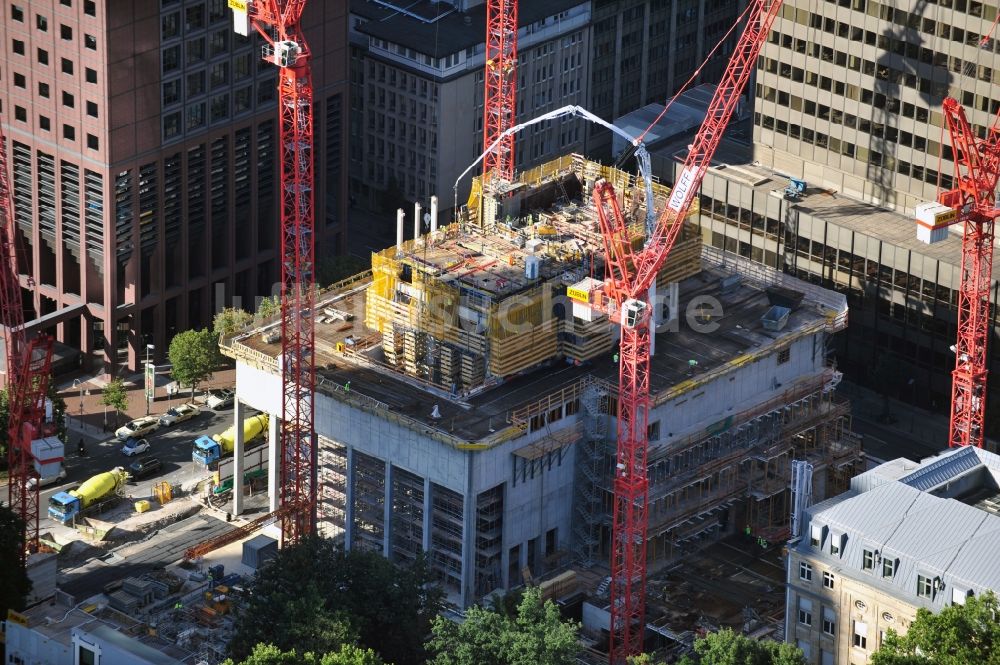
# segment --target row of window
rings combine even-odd
[[[24,22],[25,18],[25,12],[24,7],[15,3],[11,3],[11,18],[15,21]],[[94,0],[84,0],[83,4],[84,14],[92,17],[96,17],[96,5]],[[47,31],[47,21],[46,17],[40,15],[36,15],[36,21],[38,29],[42,31]],[[72,8],[72,0],[60,0],[60,5]]]
[[[62,138],[69,140],[76,140],[76,129],[73,125],[67,124],[62,124]],[[15,120],[24,123],[28,123],[28,110],[15,104],[14,111]],[[52,123],[49,117],[39,114],[37,128],[50,133]],[[90,133],[86,133],[86,147],[92,150],[99,150],[99,141],[98,137]]]
[[[75,108],[75,96],[67,91],[62,91],[62,105],[71,108]],[[86,105],[86,111],[87,115],[94,118],[98,118],[98,106],[96,102],[87,100]],[[15,72],[13,78],[15,87],[27,90],[26,81],[26,77],[22,74]],[[43,98],[50,99],[50,86],[48,83],[38,82],[38,95]]]
[[[182,33],[182,25],[185,34],[199,31],[209,26],[226,21],[228,17],[226,0],[211,0],[207,7],[204,3],[191,5],[184,8],[182,21],[182,11],[167,13],[161,16],[161,40],[165,41],[180,37]],[[179,4],[179,0],[175,2],[169,4]]]

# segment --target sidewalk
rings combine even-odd
[[[143,374],[136,374],[125,379],[129,404],[117,420],[114,410],[101,405],[102,393],[105,383],[94,376],[81,375],[61,378],[57,386],[58,393],[66,402],[67,425],[71,441],[82,435],[93,441],[105,441],[117,427],[132,419],[146,415],[146,402],[143,386]],[[163,373],[156,376],[156,397],[149,405],[149,414],[158,415],[165,413],[169,408],[191,401],[191,389],[184,389],[172,398],[168,398],[166,388],[173,380],[169,374]],[[208,389],[235,386],[235,369],[228,368],[215,373],[210,380],[200,384],[195,392],[195,403],[201,403]],[[76,379],[80,380],[80,384],[73,385]]]

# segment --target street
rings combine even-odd
[[[40,494],[40,525],[46,524],[48,500],[52,495],[79,485],[97,473],[110,470],[117,466],[126,466],[143,457],[157,457],[163,465],[158,473],[128,485],[125,493],[138,497],[149,497],[154,484],[166,480],[174,486],[203,478],[209,474],[205,469],[192,461],[192,445],[197,436],[221,433],[233,423],[233,408],[215,412],[203,408],[201,413],[192,419],[171,427],[160,427],[157,431],[146,437],[151,446],[149,452],[139,456],[127,457],[121,453],[122,443],[109,434],[102,434],[102,441],[86,443],[86,456],[80,457],[77,452],[78,441],[81,435],[79,430],[71,428],[68,438],[65,467],[68,476],[63,483],[43,488]]]

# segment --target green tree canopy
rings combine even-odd
[[[238,663],[229,658],[221,665],[384,665],[382,661],[375,652],[369,649],[363,649],[350,645],[343,645],[339,651],[318,655],[308,651],[300,653],[295,650],[283,651],[273,645],[260,644],[255,646],[251,654],[246,658]]]
[[[238,308],[225,308],[216,314],[213,321],[213,331],[217,337],[222,338],[231,336],[249,326],[253,321],[253,315],[245,310]]]
[[[1000,665],[1000,609],[997,598],[992,591],[980,597],[969,597],[964,605],[949,605],[936,614],[922,608],[918,610],[916,617],[904,636],[889,630],[883,643],[870,659],[873,665]]]
[[[696,658],[686,656],[681,659],[680,665],[693,665],[697,663],[701,665],[807,665],[803,652],[796,646],[789,644],[750,638],[727,628],[696,640],[695,645]]]
[[[433,665],[479,665],[487,663],[494,665],[572,665],[583,648],[577,638],[579,625],[573,622],[563,622],[558,609],[551,601],[542,602],[540,590],[533,587],[526,590],[518,606],[516,616],[512,617],[502,612],[476,606],[468,610],[464,621],[460,624],[441,616],[436,617],[432,626],[432,636],[427,648],[435,655],[429,662]]]
[[[27,596],[31,589],[31,583],[20,563],[20,550],[24,542],[24,523],[20,516],[6,505],[0,505],[0,572],[0,580],[4,580],[0,587],[0,616],[6,619],[8,609],[19,611],[24,609]]]
[[[424,663],[423,640],[429,631],[430,621],[440,607],[440,591],[431,584],[431,578],[423,559],[408,567],[398,567],[378,554],[358,551],[345,552],[329,540],[311,537],[299,544],[284,548],[259,571],[250,589],[250,599],[237,614],[235,634],[230,644],[230,655],[237,660],[247,658],[257,643],[269,643],[284,651],[295,649],[317,653],[331,653],[356,642],[364,648],[373,648],[385,661],[401,665]]]
[[[221,359],[218,347],[218,338],[213,332],[206,329],[185,331],[175,335],[170,344],[168,355],[172,366],[172,373],[175,379],[182,385],[186,385],[191,387],[193,397],[196,386],[209,378],[218,366]]]
[[[102,392],[101,404],[114,409],[116,413],[116,425],[121,412],[126,410],[128,406],[128,397],[126,388],[124,382],[121,378],[115,378],[108,383],[104,388]]]
[[[255,318],[261,321],[267,320],[279,314],[280,310],[280,296],[274,295],[275,296],[262,298],[257,307]]]

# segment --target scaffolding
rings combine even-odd
[[[384,461],[357,451],[354,455],[354,476],[352,548],[356,550],[382,553],[384,549],[385,517],[385,488],[386,466]]]
[[[475,561],[475,587],[477,596],[484,596],[497,589],[503,587],[502,570],[502,549],[504,498],[504,485],[500,484],[489,490],[479,493],[476,506]]]
[[[318,481],[317,529],[320,535],[331,539],[345,532],[346,526],[346,517],[347,451],[345,446],[336,443],[320,435],[317,456],[318,463],[317,467]]]
[[[432,485],[432,498],[430,566],[437,580],[445,587],[453,591],[461,591],[462,570],[463,498],[461,494],[436,484]]]
[[[575,549],[581,565],[590,567],[600,559],[602,529],[606,530],[610,524],[605,506],[611,504],[607,482],[612,464],[612,452],[609,444],[608,435],[610,415],[608,411],[608,396],[613,393],[613,386],[589,376],[583,383],[580,392],[580,402],[586,435],[577,447],[573,517],[573,534],[576,545]]]
[[[392,483],[391,548],[390,558],[396,563],[409,564],[416,560],[423,548],[424,481],[420,476],[394,466],[391,473]]]

